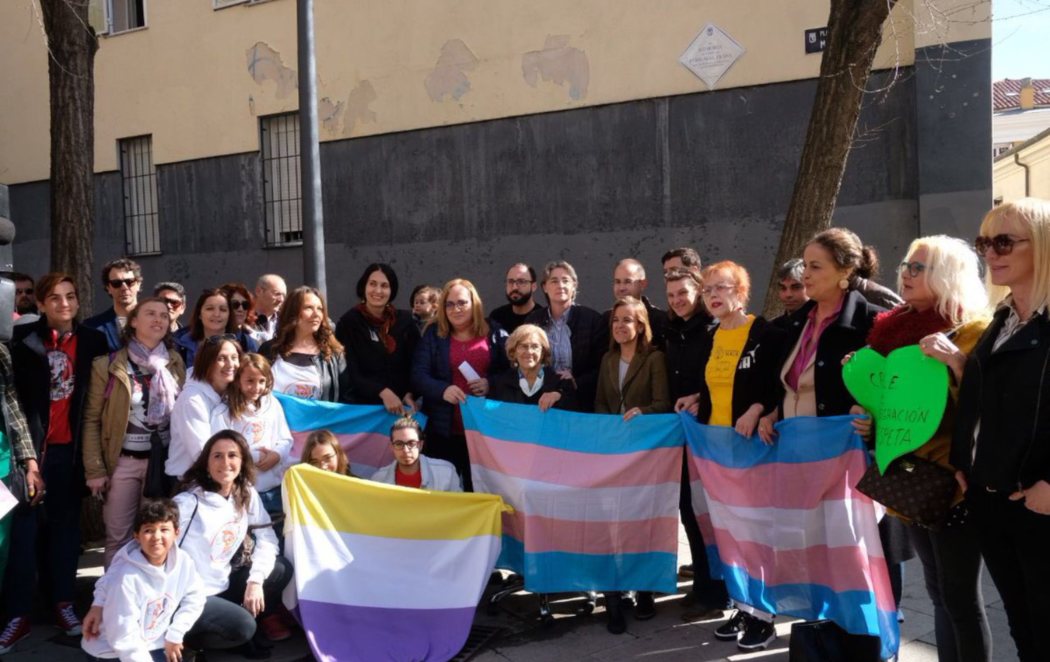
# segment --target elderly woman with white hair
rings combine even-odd
[[[575,389],[571,381],[562,377],[550,369],[551,359],[550,343],[543,329],[531,324],[523,324],[513,331],[506,342],[506,353],[513,369],[502,373],[493,379],[488,397],[495,400],[520,404],[538,405],[541,411],[546,411],[552,407],[563,409],[572,409],[575,398]]]
[[[986,293],[979,274],[978,257],[964,241],[942,235],[918,238],[912,242],[898,270],[898,288],[905,303],[877,316],[868,337],[869,346],[885,356],[899,347],[918,344],[924,353],[949,366],[951,375],[950,397],[939,428],[928,442],[898,462],[931,462],[941,466],[949,476],[955,471],[948,459],[955,419],[956,399],[965,361],[988,324]],[[943,662],[988,660],[991,652],[991,638],[980,587],[981,555],[975,527],[969,519],[960,489],[953,497],[954,505],[938,528],[927,528],[892,510],[891,514],[910,524],[905,531],[922,562],[925,582],[935,613],[935,632],[939,659]]]

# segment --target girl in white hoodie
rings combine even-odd
[[[145,500],[136,513],[133,528],[133,540],[118,551],[105,575],[110,591],[100,628],[85,628],[81,646],[92,659],[119,659],[123,661],[144,662],[182,658],[183,637],[201,615],[206,600],[202,584],[192,559],[174,545],[179,535],[179,509],[171,499]]]
[[[281,483],[293,441],[281,404],[272,394],[274,380],[269,362],[259,354],[250,353],[243,356],[234,380],[227,389],[225,403],[217,407],[211,415],[211,433],[227,429],[235,430],[243,435],[248,443],[256,470],[255,486],[266,510],[273,517],[282,513]]]

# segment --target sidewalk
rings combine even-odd
[[[658,598],[656,618],[641,623],[628,616],[628,632],[615,637],[605,631],[604,611],[600,608],[592,615],[575,617],[573,610],[580,596],[566,595],[553,602],[555,622],[545,627],[537,620],[538,598],[523,593],[505,600],[492,614],[485,604],[478,609],[474,629],[496,631],[469,659],[478,662],[580,662],[588,660],[643,660],[703,662],[721,660],[741,660],[786,661],[790,621],[777,619],[778,638],[765,652],[743,653],[731,642],[716,641],[712,633],[722,620],[688,624],[679,620],[681,594]],[[906,621],[901,624],[902,644],[898,662],[937,662],[934,634],[933,611],[923,583],[921,566],[916,558],[906,564],[902,608]],[[48,624],[46,616],[16,651],[3,657],[5,662],[63,662],[83,659],[77,637],[66,637]],[[995,662],[1017,660],[999,597],[985,572],[983,588],[993,635]],[[90,587],[101,572],[101,550],[93,549],[82,556],[78,576],[78,613],[85,613],[90,602]],[[288,662],[313,659],[302,633],[275,646],[271,662]],[[243,660],[240,656],[209,652],[207,662],[233,662]],[[689,558],[684,533],[680,537],[679,558]]]

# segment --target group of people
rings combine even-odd
[[[306,285],[289,291],[279,275],[262,276],[253,290],[234,282],[201,293],[184,328],[178,320],[188,304],[181,284],[158,283],[151,297],[140,299],[141,269],[127,258],[105,264],[101,277],[114,305],[80,324],[75,281],[55,272],[27,285],[39,311],[18,307],[25,320],[0,355],[0,389],[6,434],[25,477],[28,504],[12,516],[12,547],[3,586],[7,624],[0,636],[0,654],[26,636],[37,568],[37,528],[46,525],[49,591],[57,622],[70,635],[82,630],[71,603],[79,542],[80,497],[85,489],[103,502],[106,574],[96,587],[94,605],[85,622],[85,649],[95,657],[123,657],[125,612],[136,604],[119,577],[139,573],[138,587],[178,585],[184,600],[156,606],[151,639],[136,640],[145,658],[176,659],[183,641],[192,648],[247,646],[250,653],[293,626],[276,597],[292,575],[271,522],[281,517],[281,476],[296,461],[352,475],[334,434],[313,432],[299,457],[289,457],[293,441],[274,391],[325,401],[380,405],[401,417],[390,433],[395,461],[372,479],[424,489],[472,490],[461,405],[471,395],[527,405],[633,418],[659,412],[688,411],[704,424],[734,427],[740,435],[776,444],[776,422],[791,417],[853,414],[858,435],[874,440],[872,417],[857,404],[843,382],[842,365],[866,345],[884,354],[908,344],[947,366],[951,382],[948,407],[936,434],[914,454],[957,472],[959,491],[944,525],[925,528],[893,512],[882,522],[883,545],[899,602],[899,563],[915,549],[934,607],[940,660],[989,660],[992,645],[978,580],[984,563],[1000,591],[1021,660],[1037,659],[1050,649],[1050,631],[1038,625],[1050,589],[1050,405],[1042,407],[1050,389],[1050,203],[1028,198],[990,210],[973,245],[944,235],[915,239],[896,269],[897,293],[875,282],[878,258],[853,232],[835,227],[813,236],[800,256],[777,271],[783,315],[768,320],[747,312],[752,281],[745,266],[726,260],[703,266],[692,248],[670,249],[662,260],[666,312],[646,297],[649,281],[639,260],[624,258],[613,269],[611,307],[602,313],[577,303],[578,274],[567,260],[551,261],[539,272],[525,263],[510,266],[505,281],[507,303],[487,314],[473,282],[462,278],[412,290],[409,310],[397,309],[398,277],[388,264],[369,264],[356,284],[357,303],[333,323],[323,294]],[[762,650],[775,638],[774,615],[729,599],[724,583],[710,577],[683,453],[681,512],[692,552],[693,588],[683,601],[686,619],[724,617],[724,609],[736,608],[714,635],[747,650]],[[624,632],[626,595],[608,593],[605,606],[610,633]],[[652,593],[633,594],[635,619],[656,614]],[[426,434],[410,416],[418,410],[427,415]]]

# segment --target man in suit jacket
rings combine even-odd
[[[120,333],[124,326],[129,311],[135,307],[142,280],[140,265],[126,257],[108,262],[103,268],[101,274],[102,281],[108,295],[112,298],[113,306],[107,310],[84,321],[84,326],[99,330],[104,334],[109,351],[117,351],[121,345]]]

